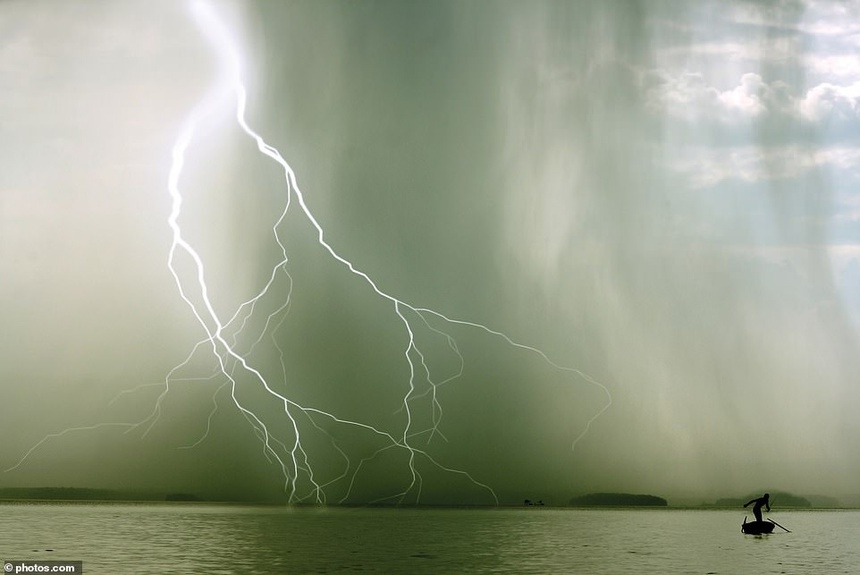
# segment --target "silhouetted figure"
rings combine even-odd
[[[769,494],[765,493],[761,498],[753,499],[745,504],[744,505],[745,509],[749,505],[754,503],[753,511],[756,521],[762,522],[762,514],[761,509],[764,505],[770,512],[769,499]]]

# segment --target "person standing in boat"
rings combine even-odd
[[[764,505],[769,513],[770,509],[769,502],[769,494],[765,493],[761,498],[753,499],[745,504],[744,505],[744,509],[751,504],[754,504],[753,511],[756,521],[762,522],[762,514],[761,509]]]

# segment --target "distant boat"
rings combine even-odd
[[[757,521],[747,522],[745,516],[742,526],[742,532],[746,534],[769,534],[773,532],[776,523],[769,521]]]

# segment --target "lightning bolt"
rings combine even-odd
[[[193,346],[186,358],[171,370],[160,384],[146,384],[120,394],[131,393],[147,385],[163,386],[148,417],[137,423],[106,423],[70,429],[44,437],[7,471],[17,468],[43,443],[72,431],[94,430],[103,427],[125,427],[127,432],[140,428],[146,436],[161,418],[162,406],[173,385],[218,382],[205,428],[198,440],[183,447],[192,448],[207,438],[215,412],[221,407],[216,397],[228,392],[231,405],[244,417],[259,440],[265,458],[279,467],[290,502],[326,502],[326,489],[335,484],[346,483],[341,502],[348,500],[358,477],[366,465],[386,452],[397,451],[405,456],[408,480],[400,491],[375,501],[420,501],[423,484],[420,461],[467,480],[498,503],[495,490],[466,471],[445,466],[426,450],[416,446],[417,437],[425,437],[428,445],[436,435],[447,441],[440,428],[443,412],[437,389],[461,377],[465,361],[453,337],[437,325],[454,326],[482,331],[514,348],[534,354],[558,371],[567,372],[604,391],[608,402],[589,419],[581,433],[572,441],[571,450],[587,434],[593,422],[613,404],[609,388],[577,369],[555,363],[540,349],[520,343],[505,334],[478,323],[452,318],[432,309],[412,305],[383,290],[374,279],[336,251],[327,241],[325,231],[308,206],[293,169],[278,151],[247,123],[245,115],[247,98],[242,76],[240,52],[231,33],[207,1],[195,0],[189,4],[194,20],[217,54],[222,70],[218,81],[188,115],[173,144],[167,188],[172,204],[167,222],[173,236],[166,263],[180,295],[203,331],[203,337]],[[361,421],[343,418],[312,405],[305,405],[280,392],[250,359],[251,353],[268,336],[280,359],[282,381],[286,383],[288,371],[276,334],[287,319],[292,302],[292,278],[289,273],[287,248],[280,231],[294,205],[315,232],[317,244],[335,261],[364,282],[374,295],[387,303],[402,329],[405,344],[401,352],[409,373],[400,407],[404,422],[399,430],[389,431]],[[260,290],[228,316],[219,315],[212,302],[203,258],[184,235],[180,222],[183,211],[182,179],[189,150],[202,127],[223,114],[225,109],[233,109],[236,123],[261,154],[277,164],[283,172],[284,198],[282,210],[271,226],[271,234],[280,254]],[[443,340],[459,366],[450,376],[435,381],[424,352],[417,342],[419,329]],[[307,434],[322,435],[343,463],[339,474],[325,481],[316,478],[311,450],[305,447]],[[334,427],[347,428],[376,440],[381,447],[355,464],[330,430]],[[279,282],[287,282],[286,296],[266,318],[259,334],[244,351],[241,345],[258,305],[276,291]],[[279,406],[284,419],[275,421],[252,408],[242,395],[251,390]],[[199,377],[179,377],[201,353],[215,361],[210,375]],[[412,404],[429,396],[430,426],[417,429]],[[193,270],[190,282],[178,268],[181,264]],[[421,392],[416,380],[420,375],[429,386]]]

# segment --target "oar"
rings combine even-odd
[[[768,520],[778,526],[785,531],[790,533],[791,531],[787,529],[775,521],[769,518],[768,519]],[[770,499],[768,507],[769,512],[770,508],[774,501],[774,499]]]

